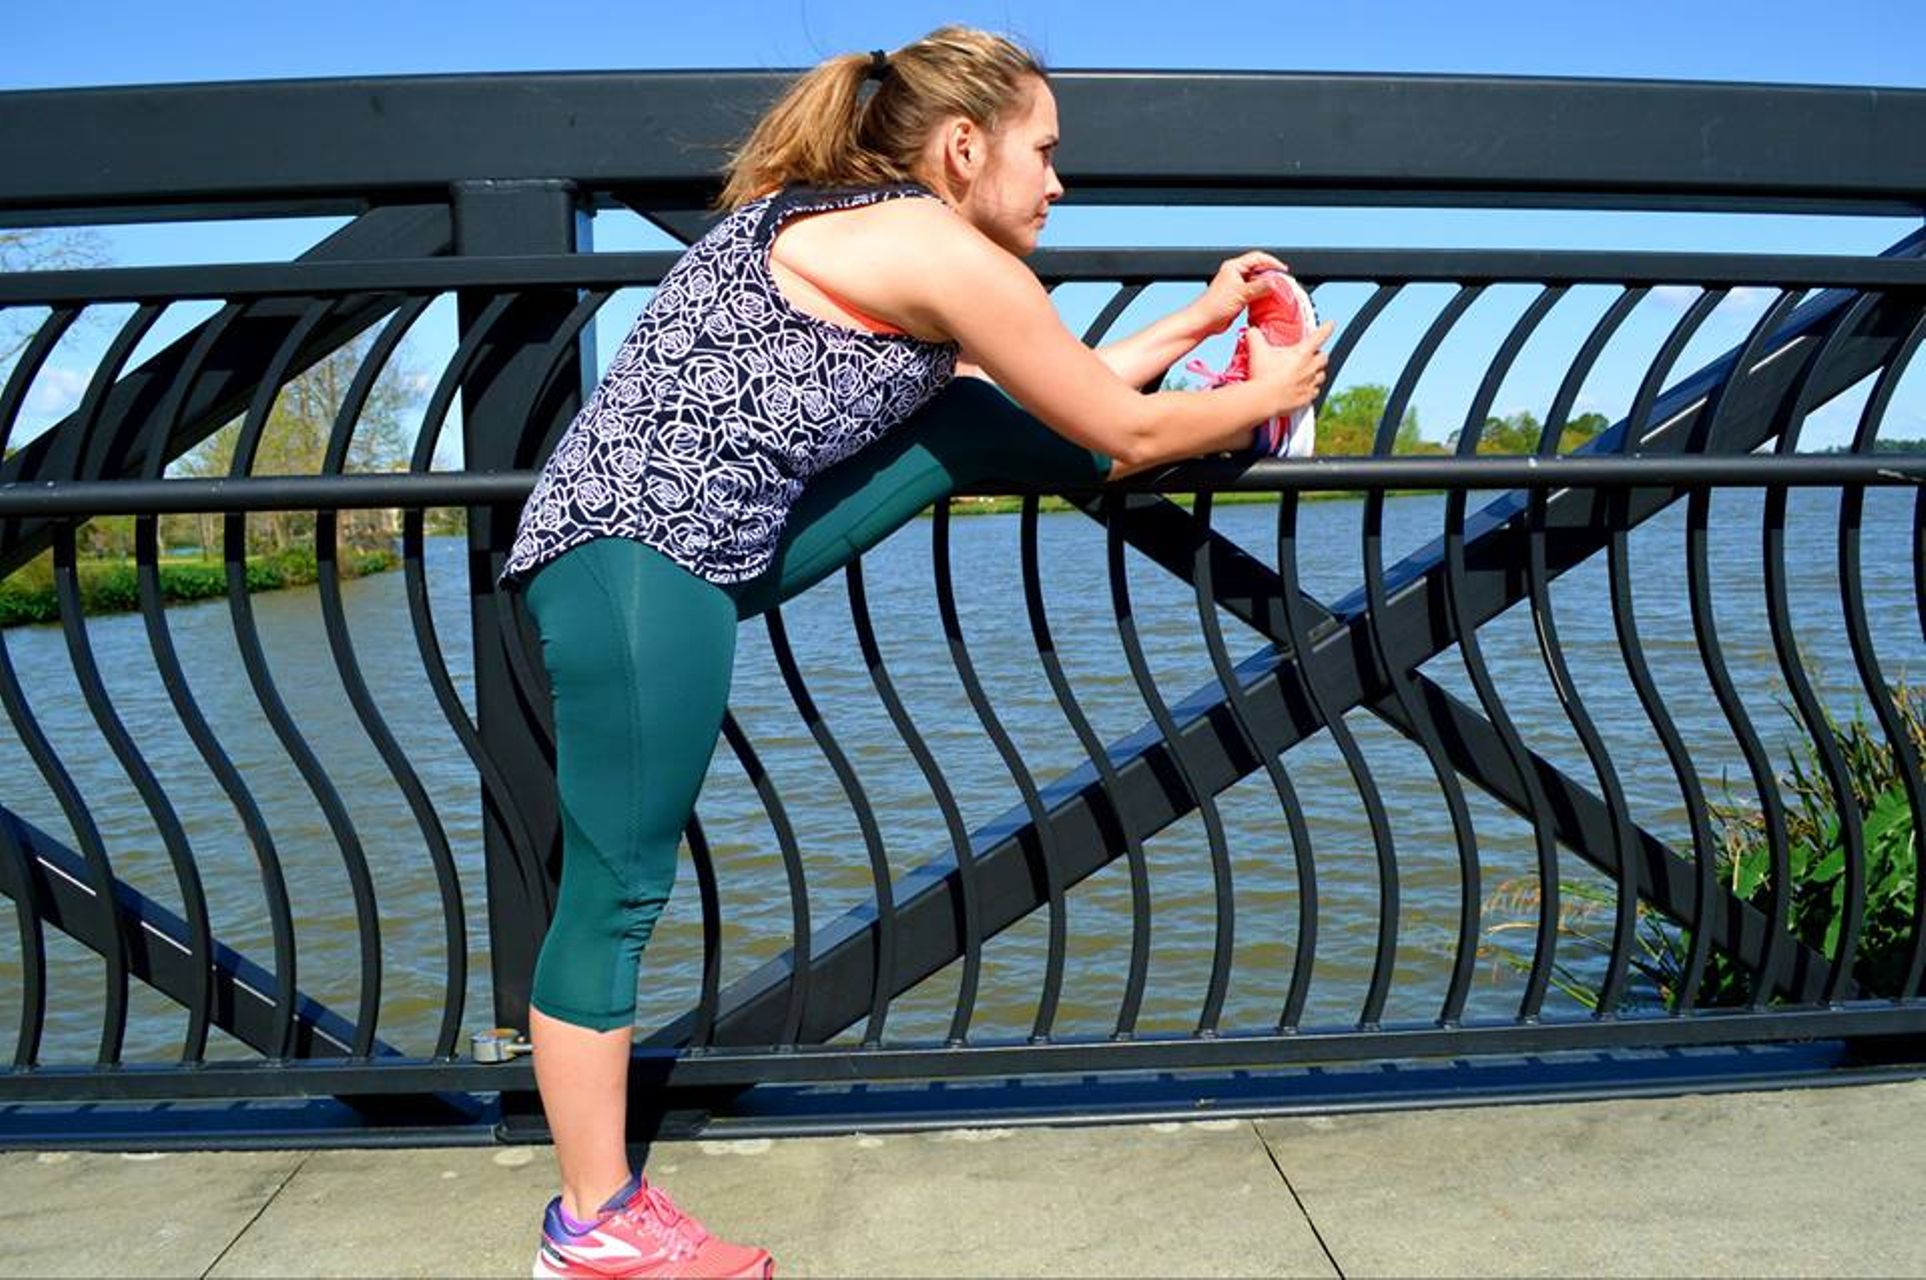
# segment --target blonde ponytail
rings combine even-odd
[[[961,26],[947,25],[887,56],[871,93],[863,93],[875,62],[870,54],[847,54],[830,58],[797,78],[732,156],[717,207],[726,211],[784,185],[846,186],[913,180],[925,140],[942,119],[960,114],[994,133],[1002,113],[1026,101],[1032,82],[1047,78],[1040,59],[1006,37]]]

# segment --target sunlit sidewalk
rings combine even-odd
[[[1661,1099],[1079,1128],[1034,1128],[657,1144],[649,1170],[714,1230],[771,1247],[782,1275],[1926,1275],[1926,1240],[1910,1206],[1926,1179],[1926,1080],[1903,1083]],[[555,1169],[545,1147],[163,1154],[17,1153],[0,1156],[0,1271],[8,1275],[250,1276],[526,1275]]]

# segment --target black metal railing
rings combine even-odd
[[[1412,1083],[1411,1094],[1618,1090],[1707,1077],[1710,1047],[1732,1081],[1916,1054],[1926,949],[1918,825],[1926,804],[1904,671],[1921,656],[1925,458],[1875,447],[1926,329],[1926,234],[1874,256],[1313,249],[1287,255],[1324,308],[1349,289],[1329,384],[1399,301],[1448,285],[1388,386],[1370,458],[1195,463],[1064,498],[1079,515],[1048,515],[1033,488],[985,481],[744,635],[750,653],[689,843],[693,877],[653,944],[638,1061],[638,1125],[793,1128],[1180,1107],[1301,1105],[1344,1063],[1531,1062],[1508,1075]],[[326,84],[0,95],[1,209],[18,222],[347,209],[357,217],[298,262],[0,275],[0,317],[31,320],[0,397],[0,575],[49,554],[59,628],[0,632],[0,704],[9,723],[0,848],[16,928],[0,965],[15,1038],[0,1135],[245,1141],[276,1126],[353,1141],[540,1129],[528,1063],[465,1057],[470,1031],[521,1026],[559,858],[546,688],[528,620],[495,583],[521,497],[594,375],[594,319],[662,276],[674,255],[578,253],[577,215],[621,203],[686,237],[710,178],[692,151],[774,87],[766,77],[627,76],[378,82],[385,109],[433,119],[452,93],[503,127],[444,153],[407,139],[354,150],[362,106]],[[1111,198],[1273,199],[1917,212],[1926,177],[1907,148],[1833,149],[1830,129],[1897,138],[1926,96],[1740,87],[1406,80],[1448,135],[1502,111],[1507,144],[1458,169],[1401,135],[1280,166],[1235,109],[1303,100],[1384,123],[1364,78],[1142,77],[1212,140],[1093,126],[1079,188]],[[111,187],[43,138],[139,109],[151,93],[190,116],[248,106],[282,139],[255,166],[151,166],[135,129]],[[1453,457],[1390,456],[1417,389],[1469,313],[1507,291],[1518,300],[1472,388]],[[455,334],[411,421],[405,471],[353,472],[349,460],[385,368],[450,305]],[[1099,342],[1150,284],[1207,279],[1224,251],[1099,249],[1039,253],[1046,282],[1109,286],[1086,337]],[[311,475],[258,474],[281,396],[317,361],[372,330]],[[1477,456],[1500,391],[1552,317],[1577,326],[1532,456]],[[1574,453],[1561,443],[1588,378],[1661,287],[1677,307],[1613,426]],[[267,512],[310,513],[318,592],[270,619],[249,593],[248,522]],[[162,516],[219,515],[226,618],[163,600]],[[88,317],[130,307],[66,418],[12,448],[30,391]],[[593,134],[618,102],[654,102],[665,122],[619,170],[554,122],[501,114],[534,86],[569,97]],[[137,621],[89,616],[80,582],[87,520],[133,515]],[[403,573],[395,592],[343,578],[345,513],[395,512]],[[1867,387],[1847,451],[1800,451],[1813,410]],[[1658,120],[1744,107],[1752,122],[1683,157]],[[1741,340],[1680,367],[1738,289],[1769,293]],[[238,424],[225,477],[181,478],[168,469],[226,424]],[[1119,77],[1063,77],[1064,120],[1099,119]],[[1559,128],[1610,142],[1554,149],[1519,103],[1560,104]],[[1020,497],[1013,522],[954,518],[988,493]],[[1798,896],[1829,856],[1830,928]],[[466,513],[458,551],[428,536],[430,511]],[[1855,790],[1869,752],[1895,781],[1884,801]],[[1356,565],[1356,589],[1332,594],[1332,558]],[[249,1107],[133,1109],[181,1098]],[[1567,1054],[1623,1054],[1571,1075]],[[436,465],[458,422],[462,467]],[[960,1099],[940,1084],[1004,1082]]]

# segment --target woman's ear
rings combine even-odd
[[[981,129],[966,117],[954,117],[944,125],[945,157],[953,171],[966,180],[974,177],[983,162],[986,140]]]

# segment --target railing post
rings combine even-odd
[[[557,824],[552,769],[529,698],[544,698],[546,689],[518,690],[507,646],[515,630],[505,626],[496,580],[512,540],[518,511],[513,505],[469,507],[467,517],[476,718],[483,749],[493,758],[527,826],[541,875],[554,877]],[[496,321],[462,387],[464,465],[470,472],[529,468],[549,421],[578,409],[593,337],[578,340],[568,369],[538,404],[547,369],[547,347],[577,299],[572,289],[522,293]],[[574,183],[557,180],[461,182],[452,187],[456,253],[469,255],[573,253],[589,238]],[[514,835],[485,801],[483,819],[494,1023],[526,1029],[534,961],[547,921],[542,898],[513,846]],[[510,1129],[539,1118],[539,1103],[533,1093],[502,1094],[503,1124]],[[492,299],[488,294],[465,290],[458,298],[458,323],[464,338]]]

